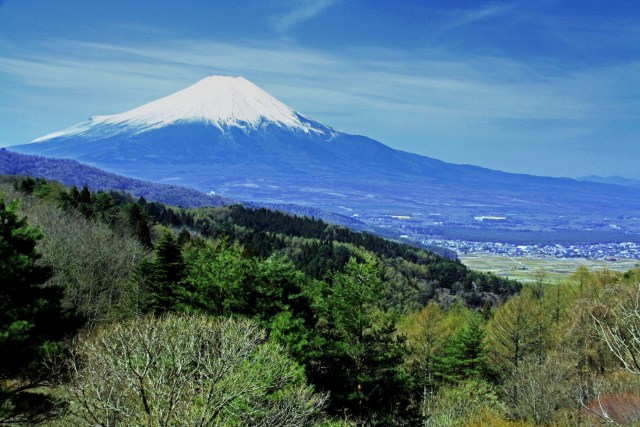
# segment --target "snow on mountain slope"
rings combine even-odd
[[[201,122],[213,125],[223,131],[232,127],[236,127],[245,130],[255,129],[265,123],[273,124],[279,127],[308,133],[325,134],[334,132],[332,129],[311,120],[296,112],[243,77],[211,76],[201,80],[187,88],[134,109],[120,114],[105,116],[95,116],[89,120],[61,131],[46,135],[31,142],[42,142],[56,138],[76,135],[91,136],[100,136],[103,132],[105,125],[112,134],[126,131],[142,132],[167,126],[179,122]]]

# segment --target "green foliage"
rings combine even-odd
[[[193,307],[208,313],[222,315],[231,315],[245,309],[244,292],[249,283],[248,279],[255,269],[252,261],[243,257],[241,248],[237,245],[228,246],[224,241],[219,246],[207,245],[202,248],[192,248],[186,253],[187,275],[187,281],[192,291],[190,297],[190,303]]]
[[[425,418],[424,427],[444,427],[464,425],[468,419],[475,419],[481,411],[491,410],[495,414],[503,414],[507,412],[505,404],[501,402],[494,386],[482,380],[476,379],[468,379],[452,385],[444,386],[437,395],[426,401],[422,409]]]
[[[397,316],[382,305],[385,287],[378,276],[379,272],[370,258],[359,264],[353,257],[347,264],[345,271],[334,276],[333,283],[322,302],[319,326],[319,332],[324,340],[319,366],[312,366],[311,376],[320,387],[332,392],[332,409],[338,413],[345,409],[355,416],[357,423],[393,425],[396,416],[404,411],[408,396],[407,377],[403,364],[403,358],[406,352],[404,339],[395,335]]]
[[[314,315],[311,305],[313,287],[302,273],[296,270],[293,264],[284,258],[275,255],[263,260],[247,257],[239,245],[229,245],[223,240],[217,245],[208,244],[203,247],[189,249],[185,257],[187,266],[186,286],[189,290],[186,304],[190,309],[212,314],[229,316],[242,315],[259,320],[270,332],[271,337],[288,348],[292,355],[300,362],[306,364],[316,356],[320,338],[313,333]]]
[[[277,315],[286,311],[300,313],[308,309],[308,302],[302,294],[302,289],[307,281],[304,275],[295,269],[294,265],[283,257],[274,255],[264,260],[246,257],[239,245],[229,245],[223,241],[217,246],[207,245],[202,248],[193,248],[187,252],[187,276],[185,281],[189,288],[190,305],[205,312],[223,315],[241,314],[259,319],[263,322],[268,322]]]
[[[488,362],[488,356],[484,341],[485,336],[485,332],[481,317],[475,314],[468,323],[458,330],[456,334],[452,336],[444,346],[441,356],[436,359],[436,367],[437,375],[443,381],[449,383],[457,383],[464,380],[477,379],[487,381],[494,381],[496,373],[492,371]]]
[[[65,320],[65,314],[60,306],[62,293],[60,288],[42,286],[52,274],[51,267],[36,264],[40,256],[36,251],[36,244],[42,237],[42,232],[27,225],[26,218],[21,219],[16,215],[17,206],[15,202],[8,205],[0,199],[0,352],[3,360],[0,366],[0,378],[7,378],[12,376],[33,374],[38,367],[38,363],[45,354],[52,349],[54,342],[68,331],[64,328],[57,330]]]
[[[128,220],[133,230],[134,236],[146,247],[150,247],[152,246],[149,226],[147,217],[140,205],[141,204],[131,204],[128,213]],[[107,206],[96,206],[100,211],[104,211]]]
[[[172,232],[166,231],[156,244],[154,250],[155,258],[151,261],[144,260],[138,265],[134,279],[137,283],[135,289],[141,293],[141,312],[161,313],[182,308],[188,298],[184,283],[187,271],[180,247]]]
[[[41,365],[45,358],[52,358],[60,352],[58,345],[59,341],[73,332],[75,325],[71,316],[61,307],[62,289],[51,286],[47,287],[43,286],[52,274],[51,268],[37,263],[40,256],[36,250],[36,244],[42,237],[42,232],[27,225],[26,218],[19,218],[16,212],[18,203],[5,204],[4,197],[0,194],[0,354],[2,358],[0,365],[0,422],[19,419],[27,401],[33,401],[34,395],[20,392],[36,386],[47,376]]]
[[[430,300],[440,296],[457,295],[471,306],[480,307],[517,292],[520,285],[516,282],[494,276],[470,271],[461,263],[412,246],[391,241],[365,233],[360,233],[310,218],[299,217],[265,209],[251,209],[240,206],[186,210],[144,200],[136,200],[128,194],[114,192],[104,193],[91,193],[84,186],[81,192],[75,186],[68,191],[41,180],[35,182],[35,193],[58,194],[59,203],[65,208],[77,210],[89,218],[95,218],[108,223],[116,230],[128,229],[127,234],[134,234],[145,246],[150,247],[149,223],[155,221],[168,227],[188,229],[207,238],[225,238],[231,243],[239,243],[247,255],[263,259],[275,253],[287,256],[294,264],[296,269],[317,280],[324,280],[325,276],[343,271],[348,259],[363,251],[378,259],[384,280],[389,283],[387,298],[399,311],[420,309]]]
[[[246,252],[254,257],[265,258],[274,253],[285,253],[294,263],[296,268],[314,279],[323,280],[325,276],[344,271],[348,259],[363,251],[377,258],[381,265],[385,282],[390,282],[388,299],[392,299],[396,308],[402,310],[421,308],[441,290],[461,296],[468,304],[479,307],[516,292],[520,289],[520,283],[490,275],[469,271],[463,264],[415,247],[391,241],[366,233],[360,233],[310,218],[299,217],[265,209],[251,209],[236,205],[222,208],[178,210],[155,203],[149,203],[146,207],[148,213],[162,224],[174,227],[188,227],[209,238],[226,238],[230,241],[240,243]]]
[[[155,245],[155,262],[157,269],[157,273],[160,280],[167,283],[179,283],[185,278],[185,264],[182,255],[181,249],[173,233],[166,231],[161,238]]]
[[[537,307],[529,294],[523,293],[511,298],[498,308],[493,318],[489,324],[489,339],[495,364],[501,368],[503,372],[508,373],[517,368],[525,356],[533,353],[541,344],[538,339],[538,332],[535,326],[534,311]]]

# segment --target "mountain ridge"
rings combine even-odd
[[[601,176],[592,175],[576,178],[580,181],[585,181],[594,182],[611,185],[616,185],[623,186],[627,187],[640,188],[640,180],[636,179],[619,176]]]
[[[113,190],[124,191],[136,197],[143,197],[148,200],[176,206],[188,207],[219,206],[237,203],[232,200],[218,195],[205,194],[194,189],[171,185],[147,182],[114,174],[68,159],[54,159],[38,156],[19,154],[0,147],[0,174],[24,176],[54,180],[68,186],[82,187],[86,185],[91,191],[108,191]]]

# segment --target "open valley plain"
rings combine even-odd
[[[464,265],[472,269],[492,273],[498,276],[518,280],[524,282],[533,282],[540,271],[545,271],[544,279],[548,282],[560,282],[569,280],[578,267],[585,266],[591,271],[608,270],[613,271],[626,272],[633,269],[640,268],[640,260],[634,259],[619,259],[608,261],[601,259],[543,257],[536,258],[514,257],[490,254],[475,254],[471,255],[463,255],[459,257]]]

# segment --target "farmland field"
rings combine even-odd
[[[536,271],[543,270],[547,273],[547,280],[554,281],[561,281],[566,279],[580,266],[585,266],[590,270],[600,270],[605,269],[624,272],[636,268],[640,268],[640,260],[626,260],[622,259],[615,261],[596,260],[581,258],[516,258],[487,254],[461,255],[460,259],[468,268],[486,272],[491,272],[499,276],[527,282],[532,281]]]

